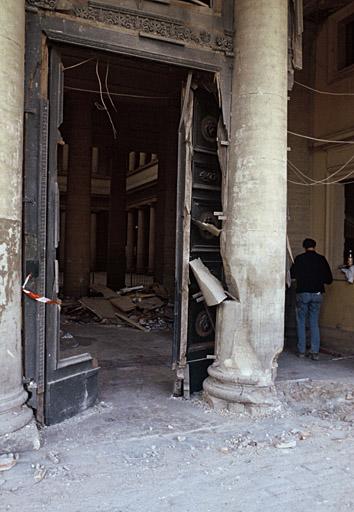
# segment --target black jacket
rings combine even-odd
[[[291,268],[291,277],[297,280],[296,292],[301,293],[308,292],[313,293],[324,292],[324,284],[331,284],[333,280],[332,272],[325,257],[313,251],[306,251],[306,252],[297,256],[294,263]]]

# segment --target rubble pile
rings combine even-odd
[[[94,320],[106,324],[127,325],[143,331],[158,330],[164,330],[172,327],[174,314],[173,304],[169,302],[167,290],[161,284],[155,283],[145,288],[143,285],[124,288],[116,292],[108,287],[98,284],[91,285],[91,296],[82,298],[78,300],[63,300],[62,305],[62,313],[66,321],[70,322],[74,321],[82,323],[87,323]]]

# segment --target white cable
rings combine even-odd
[[[337,180],[330,182],[325,182],[321,181],[313,183],[300,182],[296,182],[289,179],[287,180],[291,183],[304,186],[316,186],[327,185],[342,184],[346,184],[353,183],[353,181],[348,182],[344,183],[343,182],[354,174],[354,170],[353,170],[345,176],[338,180]],[[290,169],[294,172],[296,171],[290,166]]]
[[[320,94],[326,95],[337,96],[354,96],[354,93],[350,93],[334,92],[324,91],[313,88],[307,85],[301,83],[297,81],[293,81],[298,85],[299,85],[304,88]]]
[[[117,131],[114,124],[111,116],[109,112],[106,104],[103,97],[102,86],[102,85],[99,73],[99,62],[97,58],[96,63],[96,75],[99,83],[100,95],[102,104],[107,113],[109,119],[112,127],[114,139],[118,138],[117,137]]]
[[[329,143],[344,144],[354,144],[354,141],[333,140],[332,140],[317,138],[301,134],[288,130],[288,133],[293,135],[299,137],[316,141],[321,142]]]
[[[167,100],[172,98],[168,96],[155,96],[139,95],[120,93],[115,93],[112,92],[108,93],[112,96],[142,99],[161,100]],[[64,89],[76,91],[81,92],[95,93],[100,94],[100,90],[88,89],[80,88],[68,86],[64,86]],[[107,95],[107,92],[103,91],[102,92]]]
[[[301,179],[303,183],[307,184],[308,182],[304,179],[308,177],[297,168],[293,168],[291,165],[290,161],[288,161],[288,165],[293,172]]]
[[[353,154],[341,167],[334,172],[329,175],[325,178],[321,180],[315,180],[301,171],[295,164],[288,159],[288,162],[290,166],[294,169],[302,176],[315,184],[321,184],[326,182],[345,169],[354,158]],[[344,177],[337,181],[343,181]],[[348,174],[351,175],[353,171],[352,172]]]
[[[85,60],[76,64],[66,67],[63,68],[64,71],[66,71],[66,70],[74,68],[84,64],[90,61],[94,60],[94,58],[89,58]]]
[[[324,183],[321,185],[342,185],[353,184],[354,182],[354,180],[350,181],[348,181],[344,183],[340,182],[341,181],[330,183]],[[288,182],[296,185],[305,186],[311,186],[312,184],[306,183],[300,182],[296,182],[290,179],[287,179]],[[319,186],[322,184],[313,184],[314,186]]]
[[[111,97],[108,86],[108,81],[109,67],[109,63],[107,62],[106,68],[105,81],[105,85],[107,94],[112,106],[117,113],[117,109]]]
[[[306,183],[305,179],[306,180],[310,180],[308,181],[316,182],[316,180],[314,180],[310,177],[305,174],[288,159],[288,164],[293,172],[301,177],[301,179]]]

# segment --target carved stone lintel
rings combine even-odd
[[[186,45],[197,46],[227,53],[233,52],[233,40],[231,35],[216,33],[211,33],[204,30],[198,31],[186,25],[181,21],[171,18],[143,13],[128,9],[110,6],[106,6],[89,1],[87,5],[80,5],[75,7],[75,2],[73,2],[73,13],[76,17],[92,21],[97,21],[109,25],[113,25],[128,30],[159,36],[159,38],[180,41]],[[25,0],[28,5],[53,11],[57,8],[58,0]]]

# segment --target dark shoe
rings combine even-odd
[[[304,358],[305,357],[305,353],[297,352],[297,357],[300,358]]]
[[[311,353],[311,359],[314,361],[318,361],[319,359],[319,353]]]

